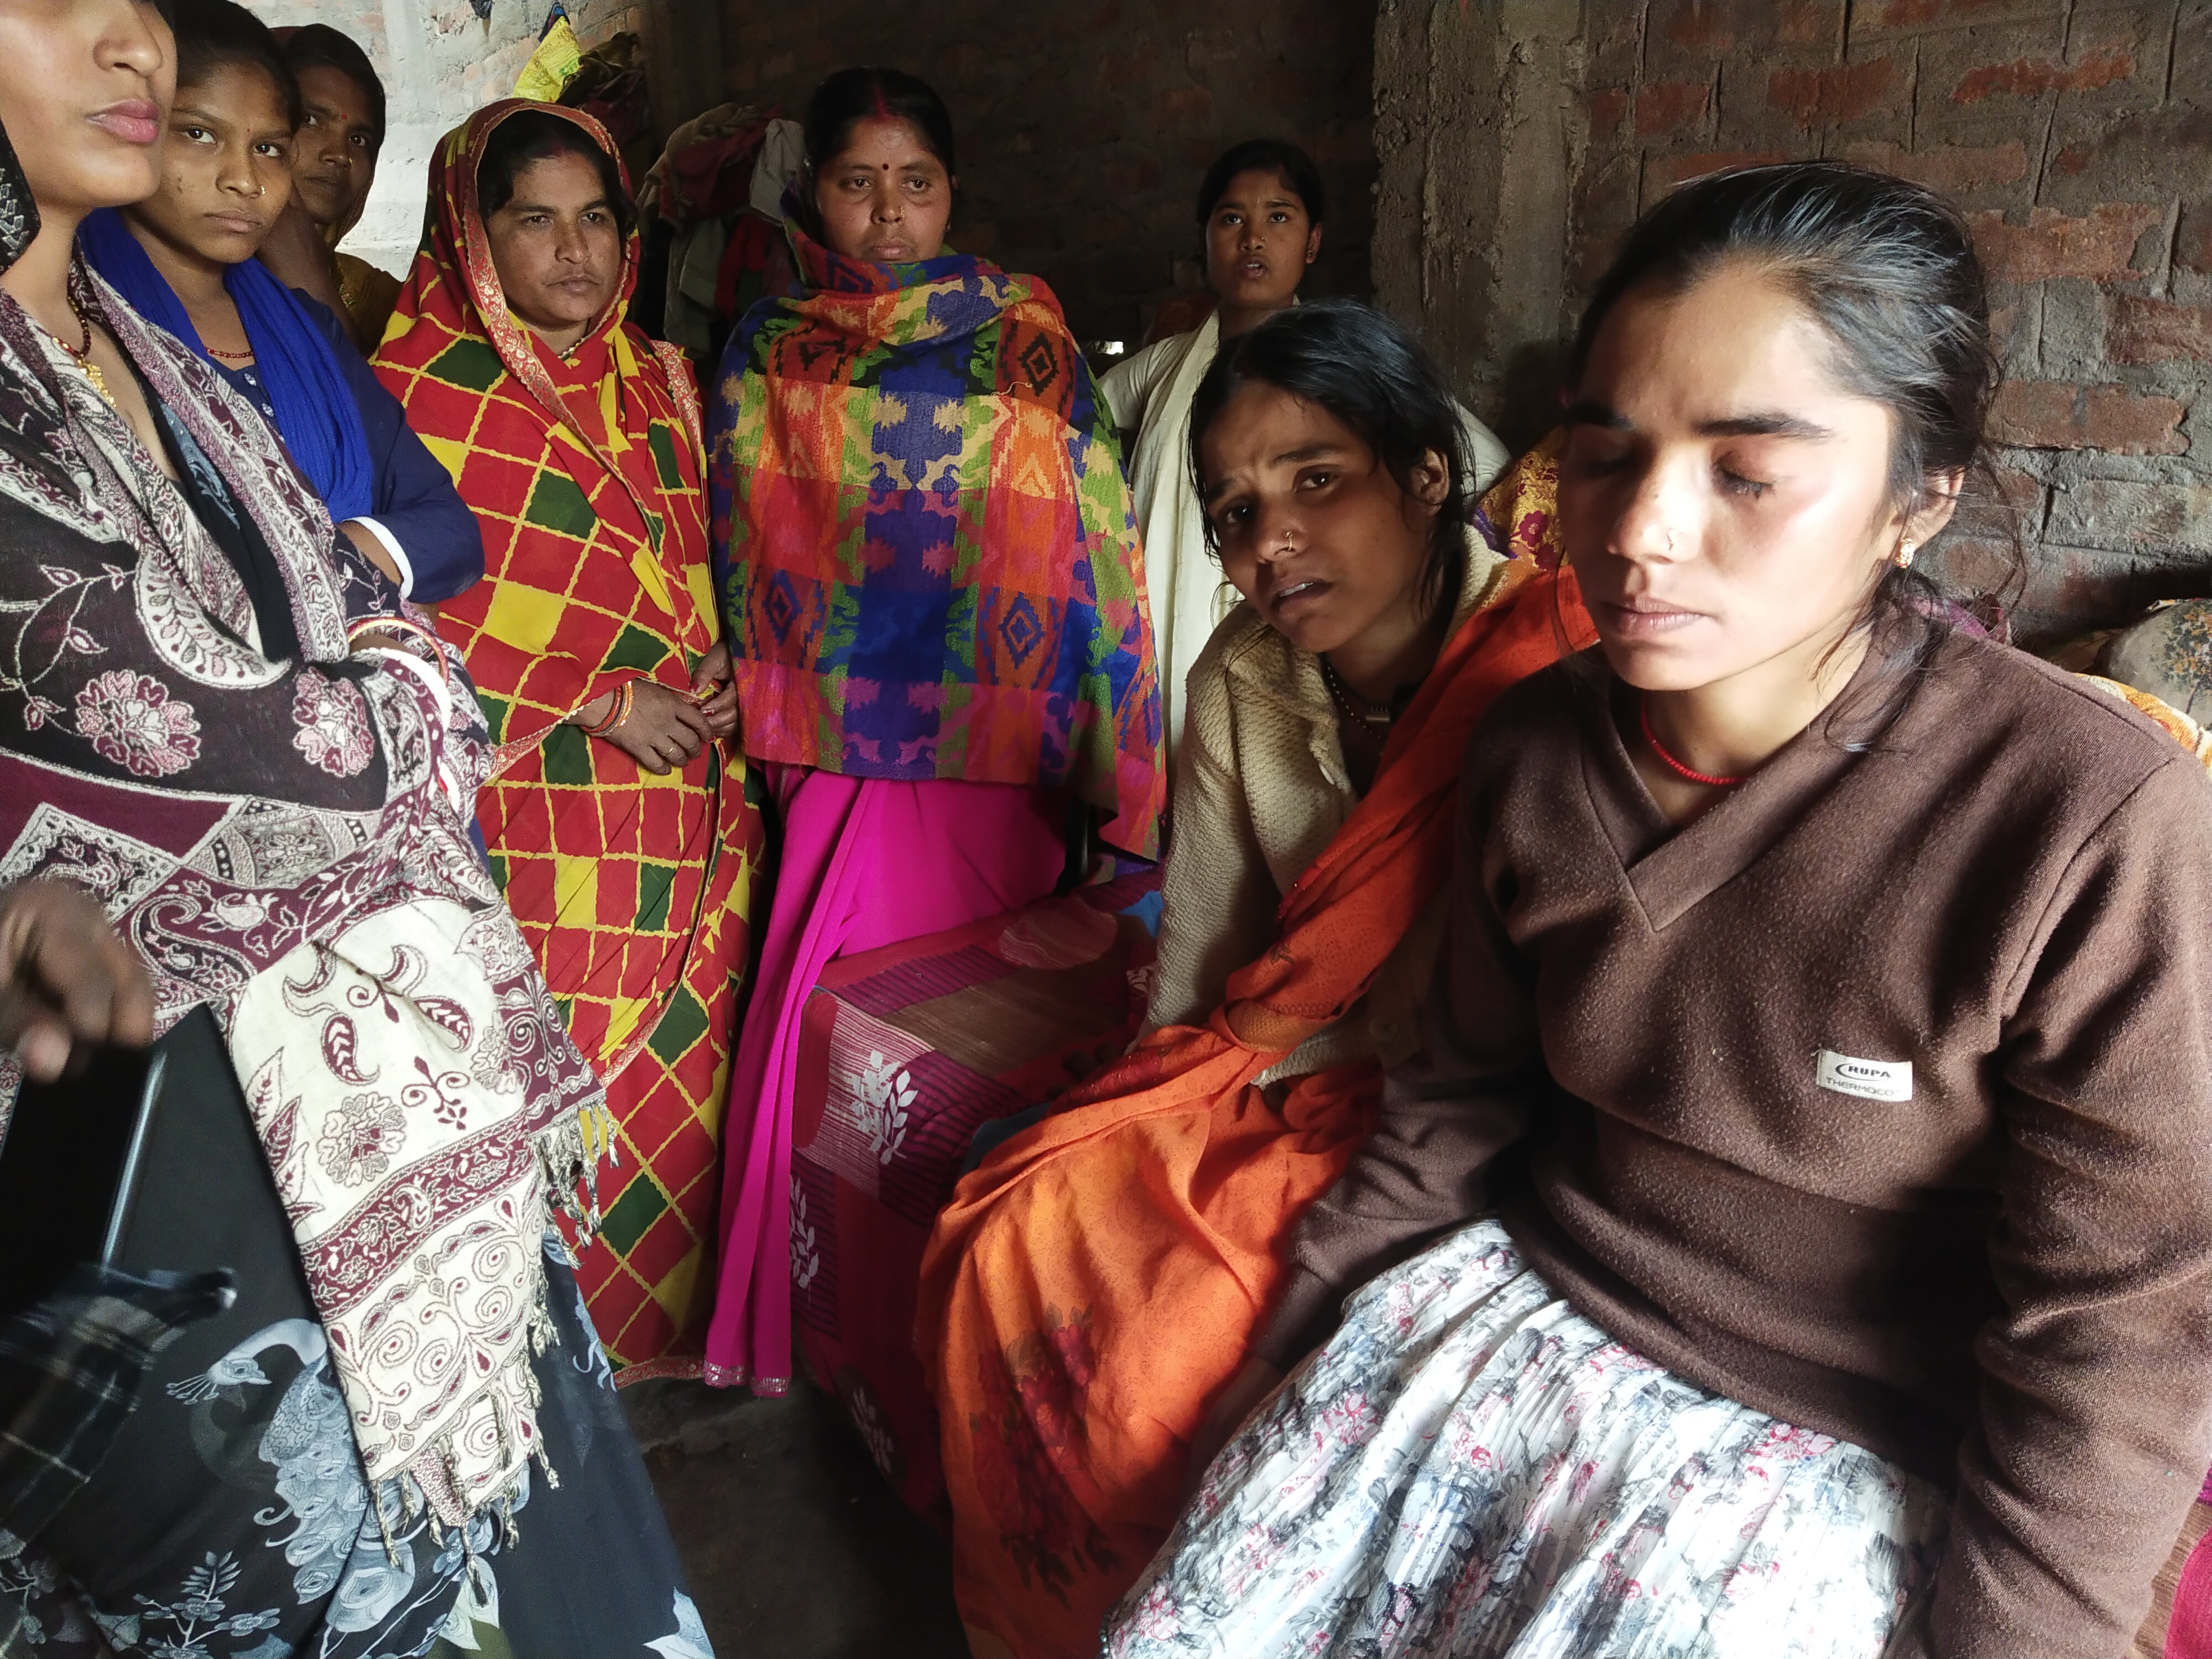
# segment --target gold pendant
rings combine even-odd
[[[118,408],[117,401],[106,382],[102,371],[88,356],[78,360],[96,393],[112,409]]]

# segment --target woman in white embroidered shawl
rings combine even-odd
[[[1170,775],[1182,731],[1187,675],[1236,598],[1206,548],[1203,516],[1190,475],[1188,428],[1192,398],[1224,340],[1249,330],[1297,300],[1299,285],[1322,247],[1326,204],[1320,170],[1301,148],[1284,141],[1259,139],[1239,143],[1222,154],[1208,168],[1197,196],[1197,219],[1204,229],[1206,277],[1214,307],[1197,328],[1156,342],[1100,378],[1099,389],[1124,440],[1133,501],[1146,555]],[[1473,465],[1470,501],[1503,472],[1509,453],[1489,428],[1462,410],[1460,416]]]
[[[43,1656],[192,1654],[225,1659],[421,1655],[436,1643],[523,1653],[704,1655],[708,1650],[551,1219],[587,1169],[585,1116],[600,1100],[465,828],[488,744],[459,665],[342,538],[262,419],[192,353],[131,313],[75,252],[82,218],[150,195],[175,72],[165,12],[149,0],[0,0],[0,881],[70,880],[98,897],[148,972],[172,1083],[121,1261],[131,1270],[230,1268],[238,1299],[163,1350],[145,1404],[90,1481],[32,1539],[0,1532],[0,1651],[33,1643]]]

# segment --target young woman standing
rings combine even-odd
[[[1321,172],[1302,149],[1284,140],[1254,139],[1232,146],[1209,166],[1197,192],[1197,216],[1204,238],[1205,271],[1215,308],[1197,328],[1152,343],[1100,378],[1099,391],[1125,443],[1131,489],[1146,554],[1159,658],[1162,705],[1170,769],[1185,721],[1186,678],[1233,600],[1210,551],[1188,459],[1192,398],[1224,343],[1297,302],[1304,275],[1320,254],[1327,210]],[[1485,425],[1458,410],[1472,471],[1465,483],[1469,495],[1479,494],[1504,467],[1507,452]]]
[[[377,380],[343,325],[329,309],[286,286],[256,258],[293,197],[292,147],[303,115],[299,88],[268,27],[232,0],[177,0],[178,97],[159,148],[161,188],[145,202],[90,216],[79,234],[88,261],[142,313],[191,346],[274,428],[351,544],[398,584],[404,597],[433,606],[461,592],[483,574],[483,538],[448,475],[409,427],[398,402]]]

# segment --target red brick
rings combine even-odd
[[[1940,191],[1957,191],[1983,186],[2018,182],[2027,176],[2028,161],[2023,140],[2015,138],[2007,143],[1986,147],[1942,145],[1914,153],[1893,142],[1861,142],[1846,147],[1845,158],[1909,179]]]
[[[2212,111],[2177,101],[2160,109],[2115,112],[2090,123],[2077,113],[2061,134],[2068,141],[2051,156],[2039,200],[2056,209],[2078,210],[2094,204],[2136,194],[2138,179],[2157,180],[2165,189],[2186,193],[2201,187],[2209,176],[2204,160],[2212,155]]]
[[[1591,132],[1594,137],[1609,137],[1617,132],[1629,111],[1630,94],[1626,88],[1601,88],[1589,93],[1586,107]]]
[[[1646,160],[1646,185],[1663,191],[1700,176],[1729,168],[1775,162],[1789,159],[1778,151],[1712,150],[1650,156]]]
[[[2031,99],[2054,91],[2084,91],[2104,87],[2133,76],[2136,63],[2131,52],[2118,48],[2090,53],[2073,66],[2046,58],[2023,58],[2008,63],[1984,65],[1969,71],[1952,91],[1952,102],[1972,105],[1997,93]]]
[[[1990,434],[2000,444],[2033,449],[2095,449],[2118,454],[2176,454],[2186,453],[2189,441],[2177,429],[2186,411],[2183,404],[2171,398],[2137,395],[2119,386],[2081,386],[2064,382],[2011,380],[2001,385],[1990,410]]]
[[[2106,330],[2106,354],[2116,362],[2140,364],[2191,360],[2212,360],[2212,307],[2181,305],[2141,295],[2115,295]]]
[[[1699,81],[1646,83],[1637,89],[1635,99],[1635,128],[1638,137],[1644,138],[1670,135],[1702,120],[1710,104],[1711,86]]]
[[[1798,126],[1807,128],[1854,119],[1881,106],[1898,76],[1893,60],[1885,57],[1860,63],[1814,70],[1782,69],[1772,71],[1768,83],[1768,103],[1789,112]]]
[[[1947,588],[1963,594],[2002,597],[2012,584],[2018,554],[2010,544],[1999,537],[1965,535],[1954,526],[1929,550],[1940,562],[1941,576]]]
[[[1601,160],[1594,157],[1573,188],[1570,223],[1571,237],[1565,275],[1570,295],[1578,298],[1587,293],[1611,262],[1629,226],[1635,221],[1641,158],[1632,153]]]
[[[2083,395],[2085,434],[2091,447],[2118,454],[2176,454],[2187,453],[2190,441],[2178,428],[2187,411],[2185,405],[2174,398],[2154,395],[2139,395],[2117,386],[2087,387]]]
[[[1998,282],[2027,283],[2065,276],[2109,278],[2124,276],[2130,270],[2135,244],[2142,233],[2164,217],[2164,209],[2150,204],[2118,203],[2100,205],[2078,219],[2041,207],[2033,209],[2027,226],[2008,224],[2000,212],[1983,212],[1968,216],[1976,245],[1990,276]]]
[[[2080,387],[2069,383],[2008,380],[2002,383],[1990,410],[1990,435],[1995,442],[2026,448],[2081,448]]]

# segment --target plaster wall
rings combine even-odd
[[[390,131],[367,212],[346,245],[349,250],[397,274],[404,274],[417,245],[427,194],[428,161],[438,139],[477,108],[507,94],[537,44],[551,0],[495,0],[489,18],[478,20],[467,0],[245,0],[250,9],[274,26],[321,21],[350,34],[365,47],[385,82],[390,106]],[[720,76],[720,13],[714,0],[564,0],[572,26],[586,46],[625,29],[637,31],[646,41],[657,125],[663,131],[714,101]]]

